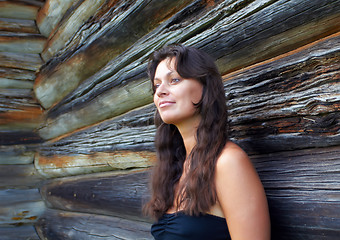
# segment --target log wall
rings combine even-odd
[[[36,0],[24,0],[8,1],[0,1],[0,239],[8,240],[17,239],[40,239],[34,226],[40,217],[42,217],[46,209],[45,204],[41,196],[39,188],[43,185],[44,177],[40,175],[34,166],[34,157],[39,145],[44,141],[35,130],[44,122],[43,109],[35,97],[33,87],[37,72],[44,62],[40,56],[46,41],[46,37],[41,35],[39,30],[35,23],[36,16],[40,8],[44,5],[44,1]]]
[[[223,78],[229,115],[231,139],[243,147],[256,167],[265,188],[269,203],[272,225],[272,239],[337,239],[340,233],[340,185],[339,181],[340,157],[340,1],[320,0],[303,1],[295,0],[227,0],[223,1],[179,0],[171,1],[149,0],[128,1],[110,0],[94,1],[23,0],[1,2],[0,21],[0,164],[0,211],[4,217],[0,218],[0,234],[10,239],[24,239],[25,235],[37,239],[152,239],[149,231],[151,220],[141,214],[141,206],[149,197],[148,184],[150,169],[155,162],[154,141],[155,129],[153,119],[155,108],[152,102],[151,86],[145,71],[148,57],[152,51],[166,44],[182,43],[200,48],[212,55],[215,59]]]

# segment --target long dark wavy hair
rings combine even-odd
[[[153,170],[151,184],[152,193],[150,201],[144,206],[145,213],[157,219],[161,217],[167,210],[173,206],[174,202],[187,214],[192,215],[208,212],[212,206],[216,203],[217,198],[214,178],[216,162],[228,139],[228,127],[226,101],[224,89],[221,76],[212,58],[204,52],[196,48],[180,45],[173,45],[164,47],[152,54],[148,66],[148,74],[153,84],[153,82],[157,66],[162,60],[169,59],[174,59],[176,70],[182,78],[192,78],[198,80],[203,86],[203,90],[202,97],[199,103],[195,104],[197,110],[202,117],[197,130],[197,144],[188,155],[189,165],[184,179],[179,183],[183,170],[183,165],[187,155],[181,134],[175,125],[163,123],[157,110],[155,116],[155,124],[157,128],[155,143],[157,154],[157,162]]]

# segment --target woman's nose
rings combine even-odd
[[[158,97],[164,96],[169,94],[168,88],[167,88],[166,84],[162,83],[163,84],[160,84],[156,90],[156,93]]]

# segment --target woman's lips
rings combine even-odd
[[[159,103],[159,107],[161,108],[169,106],[175,103],[174,101],[162,101]]]

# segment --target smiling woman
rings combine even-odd
[[[151,199],[145,206],[146,213],[154,217],[158,221],[152,225],[151,231],[156,240],[179,239],[211,240],[228,239],[270,239],[270,222],[266,197],[262,184],[246,153],[238,146],[228,140],[228,126],[225,94],[220,74],[212,58],[204,52],[195,48],[178,45],[164,47],[154,53],[149,63],[148,72],[153,84],[154,102],[157,108],[155,119],[157,130],[155,142],[157,153],[157,163],[153,170]]]

